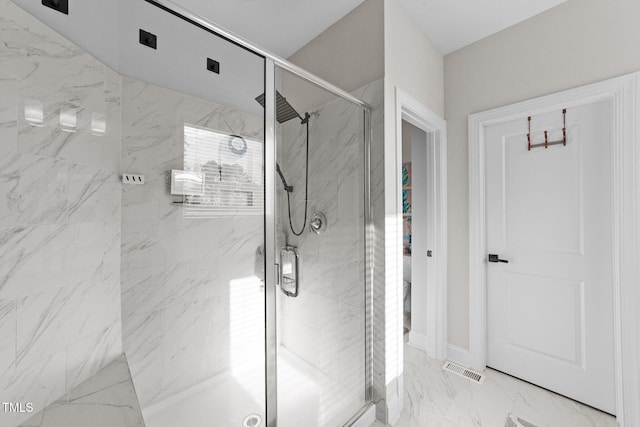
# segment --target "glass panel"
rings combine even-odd
[[[278,160],[277,199],[277,226],[276,253],[280,254],[280,291],[277,298],[278,332],[278,426],[337,426],[347,423],[366,403],[366,330],[365,231],[365,157],[364,112],[361,108],[284,70],[278,70],[276,76],[277,156]]]
[[[264,92],[264,59],[161,9],[142,3],[149,29],[162,22],[158,51],[143,50],[125,66],[130,76],[122,79],[123,130],[122,163],[123,171],[145,175],[145,185],[123,185],[122,227],[123,341],[147,427],[204,426],[241,426],[247,417],[265,418],[264,220],[264,108],[254,99]],[[219,74],[207,68],[212,59],[219,62]],[[150,54],[148,60],[141,61],[140,56]]]
[[[147,2],[124,2],[119,5],[122,19],[117,26],[122,43],[116,50],[117,71],[103,63],[114,58],[96,58],[10,1],[0,1],[0,255],[0,337],[0,402],[29,403],[34,412],[0,413],[0,426],[40,425],[43,410],[54,401],[60,418],[69,413],[60,408],[78,385],[107,419],[135,419],[139,402],[146,427],[240,426],[265,417],[264,203],[264,108],[254,99],[265,92],[265,59]],[[157,50],[138,43],[140,28],[157,33]],[[88,390],[85,382],[107,367],[102,381],[117,380],[97,390]],[[81,16],[79,8],[55,21],[62,27]],[[115,360],[131,374],[132,383],[110,368]],[[31,9],[53,13],[36,2],[23,2]],[[220,67],[207,67],[215,59]]]

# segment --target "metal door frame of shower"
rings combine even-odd
[[[371,109],[364,101],[356,104],[362,108],[364,148],[362,158],[364,165],[364,185],[362,189],[364,193],[364,219],[363,223],[365,240],[363,258],[365,262],[365,305],[365,405],[346,422],[344,426],[356,425],[361,418],[366,419],[365,415],[373,405],[373,299],[373,240],[374,236],[371,197]],[[266,164],[270,168],[265,170],[269,183],[265,182],[268,187],[265,194],[265,202],[272,210],[272,215],[265,215],[266,225],[274,230],[274,234],[267,234],[264,247],[271,248],[271,260],[266,259],[274,268],[273,272],[265,277],[272,277],[275,285],[277,281],[276,260],[277,245],[276,236],[278,212],[277,213],[276,187],[277,183],[275,167],[277,160],[277,139],[275,129],[276,119],[276,70],[280,69],[290,71],[267,58],[265,78],[265,107],[269,105],[270,111],[266,111],[265,131],[268,125],[274,127],[268,138],[273,138],[272,143],[265,146]],[[274,328],[267,328],[267,378],[277,378],[277,339]],[[273,393],[267,395],[267,427],[277,427],[277,417],[273,418],[269,414],[277,414],[277,389],[273,388]],[[271,321],[271,325],[276,325],[276,286],[265,286],[268,290],[267,301],[267,319]],[[317,81],[301,76],[309,82],[327,90],[332,90],[318,83],[323,81],[316,77]],[[334,94],[341,96],[342,89]],[[268,408],[274,405],[270,413]],[[267,384],[268,390],[271,384]]]
[[[276,163],[277,157],[275,119],[275,95],[276,87],[275,76],[276,66],[318,86],[362,108],[364,116],[364,156],[364,195],[365,271],[365,405],[346,425],[356,422],[360,416],[372,407],[373,367],[373,328],[372,321],[373,291],[373,228],[370,192],[370,149],[371,141],[370,118],[372,107],[362,100],[290,62],[246,40],[202,17],[197,15],[169,0],[145,0],[145,1],[261,57],[265,59],[264,68],[265,107],[264,112],[265,136],[264,140],[265,206],[264,216],[265,244],[265,401],[266,423],[267,427],[277,427],[277,380],[276,291],[277,274],[275,253],[276,249],[277,212],[276,197]]]
[[[275,64],[271,59],[265,58],[265,110],[265,146],[264,150],[265,162],[265,213],[264,217],[265,223],[265,293],[265,409],[267,427],[277,427],[277,421],[277,283],[278,271],[276,261],[277,206],[276,177],[277,151],[275,136],[276,125],[275,94]]]

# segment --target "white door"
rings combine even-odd
[[[487,255],[494,254],[509,262],[488,263],[487,328],[487,365],[494,368],[615,415],[613,309],[611,140],[611,102],[604,101],[567,109],[567,145],[527,149],[527,119],[490,126],[486,131],[486,171]],[[549,142],[562,139],[562,111],[532,117],[533,144],[544,141],[544,130],[549,130]]]

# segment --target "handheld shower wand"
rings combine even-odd
[[[288,193],[294,192],[293,191],[293,186],[289,186],[287,183],[285,178],[282,172],[278,163],[276,163],[276,170],[283,184],[284,190]]]

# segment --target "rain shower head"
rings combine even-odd
[[[276,119],[280,125],[292,119],[297,117],[301,120],[304,120],[299,114],[280,93],[276,90]],[[254,99],[263,107],[265,106],[265,95],[264,93]]]
[[[305,229],[307,222],[308,207],[309,167],[309,123],[311,115],[306,111],[303,118],[278,91],[276,91],[276,119],[279,125],[297,117],[301,120],[301,125],[306,125],[306,144],[305,189],[304,216],[303,225],[299,232],[295,231],[293,224],[291,210],[291,201],[290,196],[294,188],[288,184],[278,163],[276,163],[276,170],[282,182],[284,189],[287,194],[287,199],[289,222],[290,229],[295,236],[301,236]],[[264,108],[265,106],[265,92],[254,99]]]

